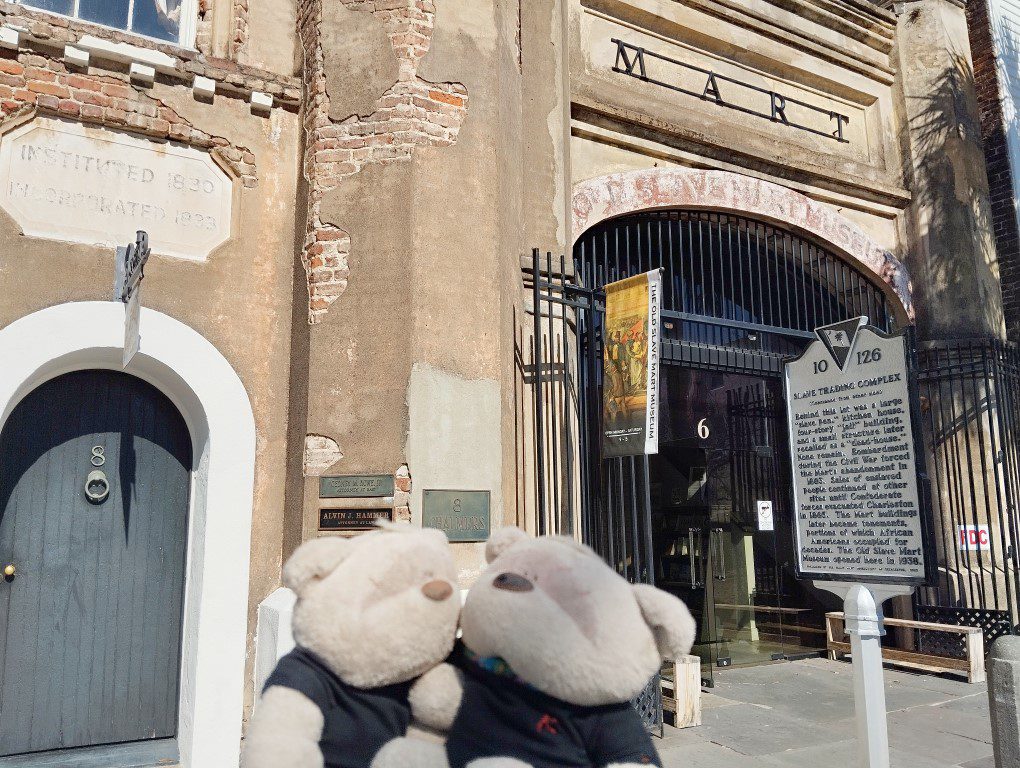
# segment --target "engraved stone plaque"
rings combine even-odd
[[[129,134],[57,119],[39,117],[0,137],[0,205],[17,221],[27,235],[111,247],[133,239],[136,229],[148,231],[154,253],[197,261],[204,260],[214,248],[229,238],[231,230],[233,183],[207,152],[174,143],[153,141]]]

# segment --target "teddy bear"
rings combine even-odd
[[[242,768],[368,768],[377,751],[391,740],[405,735],[412,720],[439,731],[448,728],[456,712],[456,699],[449,700],[447,693],[458,686],[455,669],[444,663],[454,645],[461,603],[454,562],[446,536],[440,530],[412,528],[408,525],[384,524],[380,529],[349,539],[334,537],[312,540],[300,546],[283,568],[283,583],[297,594],[291,627],[297,648],[282,658],[267,681],[247,732],[242,751]]]
[[[393,741],[377,756],[372,768],[626,768],[662,764],[643,724],[631,702],[659,669],[662,659],[687,655],[695,639],[695,622],[682,600],[652,586],[627,583],[589,548],[569,538],[557,536],[532,538],[517,528],[498,530],[486,545],[487,568],[469,591],[461,613],[462,643],[455,659],[464,676],[463,689],[446,692],[460,704],[444,748],[407,738]]]

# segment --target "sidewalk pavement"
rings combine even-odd
[[[656,743],[665,768],[852,768],[856,765],[851,663],[817,658],[781,664],[716,671],[716,686],[703,694],[703,726],[681,730],[667,727],[665,737]],[[886,667],[885,678],[892,768],[994,768],[986,688],[985,684],[969,684],[959,678],[911,673]]]

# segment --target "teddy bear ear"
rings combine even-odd
[[[632,588],[645,621],[652,631],[660,654],[665,659],[676,659],[689,653],[695,640],[696,624],[687,606],[675,596],[649,585],[635,584]]]
[[[342,538],[326,538],[307,541],[298,548],[284,566],[282,576],[283,584],[299,595],[311,583],[324,577],[337,568],[350,553],[351,543]]]
[[[519,528],[515,527],[507,527],[498,529],[491,534],[486,544],[485,556],[487,563],[491,563],[501,554],[515,544],[530,537],[527,533]]]

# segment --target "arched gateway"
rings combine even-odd
[[[725,172],[673,168],[637,171],[592,179],[576,186],[573,201],[573,278],[549,278],[547,301],[568,298],[576,346],[579,500],[581,535],[629,579],[653,582],[685,598],[699,622],[703,677],[711,685],[713,668],[787,658],[824,646],[824,611],[839,607],[794,577],[789,433],[786,427],[782,380],[783,360],[809,343],[817,326],[861,315],[886,331],[908,322],[912,314],[908,278],[901,264],[835,210],[777,185]],[[658,455],[603,460],[601,456],[602,373],[604,285],[657,267],[663,270]],[[550,319],[557,313],[543,310],[543,337],[560,338]],[[546,472],[571,472],[571,460],[554,457]],[[546,451],[560,445],[554,412]],[[548,507],[570,501],[553,489]],[[560,397],[554,380],[542,400]],[[566,345],[552,359],[568,359]]]
[[[637,170],[597,177],[576,184],[572,196],[572,230],[575,240],[601,221],[640,211],[684,208],[733,213],[778,226],[822,244],[839,258],[855,266],[902,307],[904,319],[912,318],[913,314],[909,277],[905,268],[893,255],[873,241],[865,232],[833,208],[780,185],[732,172],[673,167]]]

